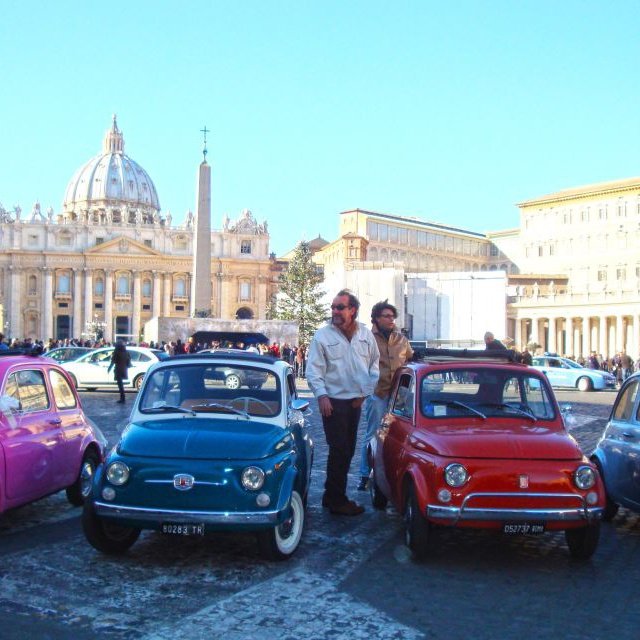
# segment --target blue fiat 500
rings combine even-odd
[[[149,369],[131,414],[130,421],[117,444],[96,473],[91,497],[83,513],[83,528],[88,541],[97,549],[106,553],[124,552],[136,541],[142,529],[153,529],[169,535],[196,536],[223,530],[255,531],[261,551],[269,559],[287,559],[297,550],[304,528],[306,503],[314,448],[303,413],[310,403],[298,397],[293,371],[287,363],[271,357],[252,354],[223,352],[177,356],[155,364]],[[229,388],[222,373],[231,367],[263,381],[259,388]]]

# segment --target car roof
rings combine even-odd
[[[29,350],[27,349],[12,349],[8,350],[0,351],[0,369],[5,370],[16,364],[33,364],[44,365],[60,369],[59,364],[52,359],[41,353],[36,349]]]
[[[432,364],[461,364],[465,365],[477,363],[505,364],[523,366],[527,366],[517,361],[517,354],[514,350],[504,349],[483,350],[463,349],[447,349],[425,348],[423,349],[415,349],[413,361],[417,363]]]
[[[191,354],[178,354],[170,357],[168,361],[184,360],[191,361],[197,358],[216,361],[215,360],[228,362],[229,361],[237,360],[243,363],[248,362],[253,362],[263,364],[274,364],[278,362],[285,363],[281,359],[270,355],[261,355],[256,353],[239,350],[225,349],[219,349],[211,352],[199,352]]]

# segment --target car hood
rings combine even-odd
[[[148,457],[182,459],[188,459],[256,460],[268,457],[289,444],[290,436],[287,431],[276,425],[253,420],[217,419],[185,417],[181,419],[163,419],[130,424],[124,431],[118,444],[117,450],[119,454],[140,457]]]
[[[563,430],[552,429],[532,423],[512,425],[503,428],[494,424],[490,426],[456,425],[440,425],[427,431],[416,430],[410,439],[412,445],[418,449],[446,457],[459,458],[566,460],[580,460],[583,454],[574,438]]]

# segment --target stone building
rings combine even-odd
[[[147,172],[124,152],[124,139],[114,116],[112,127],[106,132],[102,151],[78,169],[67,186],[61,210],[57,213],[51,208],[44,214],[38,202],[26,217],[19,207],[7,212],[0,204],[0,320],[5,336],[37,339],[104,336],[108,342],[120,336],[136,342],[140,338],[145,323],[154,317],[187,318],[190,313],[194,217],[190,211],[181,225],[173,225],[171,213],[162,214],[156,187]],[[211,312],[214,317],[228,320],[265,318],[267,304],[276,286],[272,273],[267,225],[256,221],[250,211],[244,210],[236,221],[225,216],[221,229],[211,231]]]

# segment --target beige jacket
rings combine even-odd
[[[381,398],[387,398],[390,393],[393,376],[396,370],[410,360],[413,355],[413,351],[408,340],[400,331],[396,330],[392,331],[387,342],[383,335],[379,332],[377,327],[373,324],[372,331],[377,343],[380,354],[380,358],[379,367],[380,371],[377,385],[375,389],[375,395]]]

